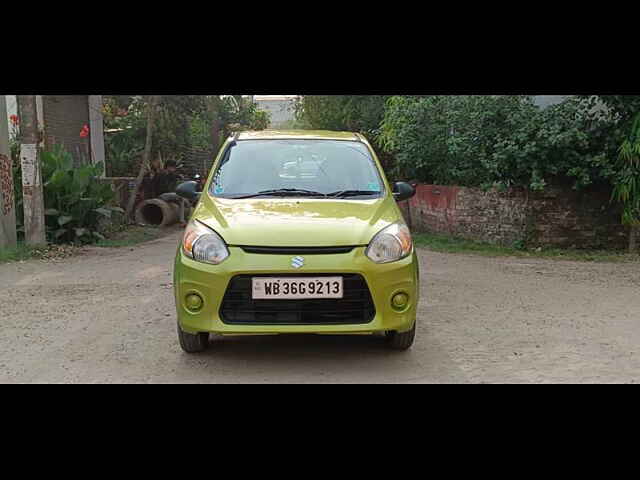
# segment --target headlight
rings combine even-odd
[[[394,223],[377,233],[372,240],[366,250],[367,257],[376,263],[387,263],[399,260],[409,255],[412,250],[412,240],[408,227],[402,223]]]
[[[221,263],[229,256],[229,252],[223,239],[215,232],[198,221],[194,220],[187,225],[182,244],[182,248],[185,255],[196,261],[217,265]]]

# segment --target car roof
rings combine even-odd
[[[262,131],[252,131],[240,132],[235,139],[240,141],[245,140],[285,139],[315,139],[360,141],[359,135],[352,132],[344,132],[317,130],[264,130]]]

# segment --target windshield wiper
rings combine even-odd
[[[284,188],[280,189],[265,190],[258,192],[254,194],[245,195],[233,197],[231,198],[235,199],[239,199],[252,198],[264,196],[280,196],[284,197],[291,196],[302,196],[325,197],[326,195],[320,192],[308,190],[300,189],[295,189]]]
[[[327,197],[340,198],[350,197],[357,196],[365,196],[378,195],[382,192],[379,191],[365,190],[343,190],[327,194]]]

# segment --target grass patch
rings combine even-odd
[[[16,246],[18,247],[4,248],[0,248],[0,263],[6,263],[10,262],[27,260],[35,257],[35,248],[21,243]]]
[[[82,250],[83,246],[67,244],[61,245],[56,245],[52,244],[38,247],[29,246],[23,243],[19,243],[16,247],[5,249],[0,249],[0,264],[5,263],[30,260],[56,260],[72,256]],[[95,244],[84,246],[93,246],[109,248],[114,248],[129,247],[160,238],[174,231],[172,228],[145,227],[139,226],[131,226],[120,231],[112,233],[105,240],[101,240]]]
[[[23,243],[18,243],[18,246],[8,249],[0,249],[0,264],[19,261],[34,260],[55,261],[63,258],[67,258],[76,254],[82,247],[71,245],[54,245],[54,244],[39,246],[29,246]]]
[[[128,247],[143,243],[160,238],[173,230],[165,228],[142,226],[132,226],[121,231],[114,233],[104,240],[101,240],[95,245],[99,247],[110,248],[117,248]]]
[[[621,262],[640,261],[640,255],[629,254],[622,251],[563,249],[558,248],[520,249],[513,247],[503,246],[442,235],[421,233],[412,235],[416,246],[427,248],[434,251],[448,253],[454,253],[473,254],[492,257],[510,256],[532,258],[545,258],[561,260],[596,262]]]

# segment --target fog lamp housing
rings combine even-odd
[[[196,293],[191,293],[186,296],[185,301],[185,305],[188,310],[192,312],[197,312],[201,310],[203,306],[204,302],[201,296]]]
[[[402,292],[394,294],[391,300],[391,304],[394,309],[399,310],[404,310],[409,304],[409,294]]]

